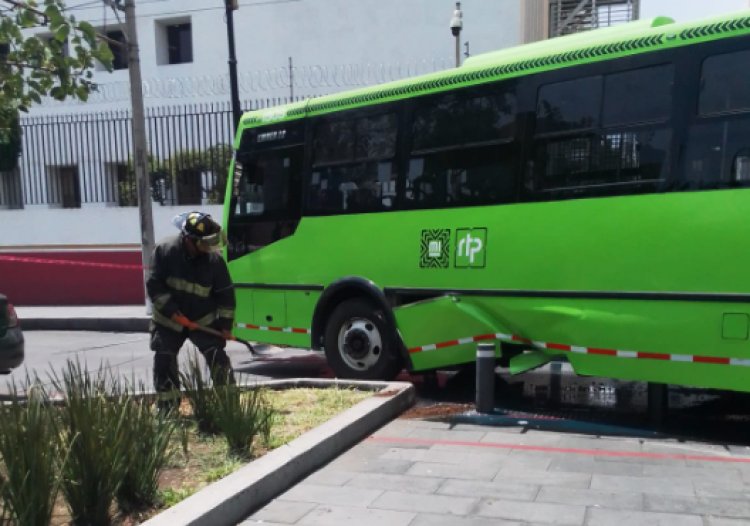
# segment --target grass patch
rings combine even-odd
[[[327,389],[301,388],[267,392],[267,397],[275,413],[268,439],[253,444],[251,457],[256,458],[291,441],[372,395],[372,393],[350,389]],[[205,435],[193,425],[187,429],[189,447],[187,453],[180,447],[172,457],[170,464],[162,474],[161,484],[163,499],[176,503],[206,486],[241,467],[247,462],[241,458],[230,455],[227,440],[221,435]],[[187,404],[183,403],[182,413],[189,411]]]

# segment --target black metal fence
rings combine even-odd
[[[35,205],[64,208],[78,208],[85,204],[99,203],[106,206],[137,206],[137,192],[132,157],[131,115],[129,110],[112,110],[96,113],[41,116],[22,118],[22,154],[15,171],[0,173],[0,208],[22,208]],[[232,155],[233,129],[230,103],[208,103],[147,109],[146,122],[149,164],[153,200],[164,205],[215,204],[223,202],[227,174]],[[291,98],[276,98],[244,102],[244,109],[255,109],[274,106],[290,102]]]

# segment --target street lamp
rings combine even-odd
[[[463,27],[461,4],[460,2],[456,2],[456,8],[452,16],[450,23],[450,28],[452,33],[455,38],[455,49],[456,67],[459,67],[461,63],[460,50],[460,34]]]
[[[241,118],[241,109],[239,97],[237,70],[237,63],[235,51],[234,26],[233,21],[233,11],[238,9],[238,0],[225,0],[227,31],[229,54],[228,64],[229,68],[232,113],[234,129],[235,133],[239,125]]]

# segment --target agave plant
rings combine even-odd
[[[131,400],[112,384],[111,376],[105,368],[100,368],[94,377],[79,362],[68,361],[61,378],[55,375],[53,381],[54,387],[64,395],[64,402],[60,411],[61,435],[67,438],[70,448],[68,460],[65,466],[62,488],[75,525],[101,526],[111,524],[111,506],[123,478],[127,460],[123,443],[131,437],[127,429],[127,414]]]
[[[10,523],[33,526],[47,526],[50,522],[61,481],[60,471],[64,463],[65,453],[53,422],[51,408],[48,403],[46,395],[41,388],[30,388],[31,384],[27,376],[25,390],[29,393],[28,400],[23,403],[19,397],[19,391],[14,383],[10,385],[12,401],[0,407],[0,456],[2,460],[2,471],[4,476],[0,476],[0,524]]]
[[[204,368],[200,362],[196,353],[191,353],[188,363],[186,372],[180,374],[182,383],[185,389],[185,392],[192,407],[193,417],[197,422],[198,430],[203,433],[210,434],[218,434],[220,430],[216,422],[214,413],[215,401],[215,393],[204,372]]]
[[[257,389],[244,392],[237,385],[231,384],[224,386],[215,387],[215,420],[222,433],[226,438],[230,454],[248,458],[251,454],[252,447],[257,437],[268,438],[275,413],[268,401],[264,390]]]
[[[158,486],[159,475],[170,460],[172,452],[169,447],[171,439],[178,427],[178,421],[169,415],[153,414],[149,401],[141,397],[132,397],[125,407],[125,428],[127,437],[122,443],[124,449],[125,469],[116,497],[120,509],[125,512],[143,509],[157,503],[159,499]]]

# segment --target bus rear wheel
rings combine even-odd
[[[389,326],[382,311],[363,299],[351,299],[343,302],[334,309],[327,323],[325,333],[325,353],[329,364],[338,378],[392,380],[404,366],[395,346],[394,329]]]

